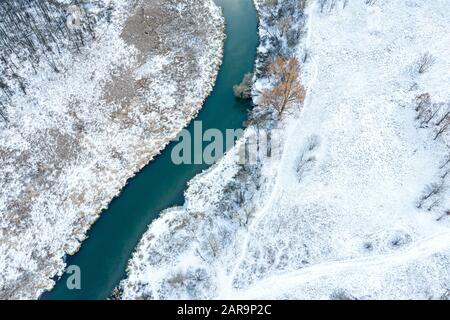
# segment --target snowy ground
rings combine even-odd
[[[396,1],[378,0],[368,4],[364,1],[327,1],[322,9],[319,2],[309,1],[306,10],[306,34],[296,53],[300,59],[307,54],[303,76],[308,95],[300,111],[286,117],[273,137],[282,148],[258,167],[240,166],[235,160],[239,144],[215,166],[190,182],[185,207],[168,210],[151,225],[130,262],[127,279],[122,282],[122,298],[259,298],[377,299],[414,298],[423,299],[448,297],[450,288],[450,218],[449,161],[450,151],[448,130],[435,139],[438,119],[450,103],[450,38],[450,24],[446,13],[450,4],[449,0],[417,1]],[[418,96],[428,93],[436,114],[426,126],[417,111]],[[431,53],[436,60],[426,72],[418,72],[417,61],[426,52]],[[265,34],[266,23],[262,22],[260,35]],[[254,128],[248,128],[246,138],[254,134]],[[255,87],[266,85],[260,79]],[[264,15],[264,7],[259,7],[260,13]]]
[[[27,81],[27,95],[17,91],[11,98],[5,111],[9,122],[0,121],[0,298],[37,298],[44,289],[50,289],[53,285],[52,277],[64,270],[63,255],[76,252],[88,229],[114,196],[118,194],[129,178],[151,160],[196,115],[213,86],[222,57],[224,23],[220,10],[212,1],[180,0],[134,1],[115,0],[106,2],[112,10],[111,22],[97,25],[98,38],[77,55],[63,54],[60,60],[65,69],[59,74],[44,66],[35,74],[24,67],[21,76]]]

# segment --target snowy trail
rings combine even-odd
[[[287,179],[292,178],[289,174],[284,174],[283,168],[285,168],[291,160],[291,156],[295,150],[292,150],[296,143],[297,136],[293,133],[300,129],[301,121],[296,120],[287,131],[287,138],[281,159],[278,165],[276,179],[274,187],[269,197],[265,202],[265,205],[259,210],[245,235],[238,259],[236,261],[234,267],[229,275],[226,276],[226,283],[223,290],[224,294],[232,292],[233,285],[233,281],[241,265],[244,261],[248,252],[249,245],[251,236],[258,227],[261,220],[269,213],[271,208],[274,206],[281,195],[282,187]],[[311,92],[317,79],[318,71],[318,65],[313,55],[310,56],[311,62],[312,72],[309,80],[306,86],[307,90],[303,108],[307,108],[312,104]],[[313,2],[307,11],[308,21],[308,31],[305,43],[306,49],[309,49],[313,30],[313,13],[315,9],[315,2]]]
[[[387,268],[399,265],[406,262],[414,260],[424,259],[432,255],[446,250],[450,250],[450,231],[441,232],[417,242],[403,251],[398,253],[379,255],[368,257],[322,263],[318,264],[299,270],[282,274],[275,274],[256,283],[247,289],[242,291],[236,292],[229,297],[238,297],[242,299],[253,298],[263,298],[264,294],[269,292],[272,296],[275,288],[280,288],[285,292],[309,282],[316,280],[323,277],[332,277],[336,274],[356,269],[361,270]]]

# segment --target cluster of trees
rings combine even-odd
[[[342,8],[345,8],[347,6],[348,2],[348,0],[318,0],[318,2],[319,8],[321,13],[327,12],[331,12],[338,4],[339,2],[342,6]],[[366,4],[370,6],[374,5],[376,1],[377,0],[366,0]]]
[[[262,36],[260,40],[262,44],[264,44],[268,50],[264,53],[260,53],[259,59],[263,64],[270,58],[279,55],[287,57],[292,56],[295,51],[295,48],[304,34],[305,28],[305,20],[304,11],[306,4],[306,0],[262,0],[261,4],[265,13],[261,18],[264,20],[266,35]]]
[[[416,105],[415,109],[417,113],[416,119],[422,128],[430,128],[434,130],[435,134],[434,138],[435,140],[446,133],[450,132],[450,102],[446,103],[432,103],[430,93],[424,93],[416,96]],[[439,181],[427,185],[417,204],[417,208],[425,208],[429,211],[441,204],[443,193],[447,187],[446,180],[450,173],[450,155],[448,155],[446,159],[440,167],[441,173]],[[446,210],[442,216],[437,219],[439,221],[450,215],[450,210]],[[428,59],[424,59],[420,61],[431,61]]]
[[[56,72],[61,72],[58,58],[64,50],[71,50],[78,51],[91,39],[95,38],[94,26],[96,22],[96,17],[85,13],[84,7],[87,3],[74,0],[72,5],[65,5],[53,0],[9,0],[0,2],[0,117],[7,119],[3,108],[10,96],[18,89],[26,94],[26,79],[20,76],[20,71],[25,65],[30,66],[36,71],[39,64],[46,63]]]
[[[416,120],[418,120],[420,124],[420,127],[432,127],[436,133],[434,138],[435,140],[445,133],[450,131],[450,102],[446,103],[432,103],[430,95],[427,93],[416,96],[416,109],[417,115]]]

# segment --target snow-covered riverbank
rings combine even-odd
[[[52,277],[62,272],[64,267],[63,256],[77,251],[89,228],[113,197],[117,195],[129,179],[159,153],[199,111],[204,100],[212,90],[222,58],[224,21],[219,8],[212,1],[182,0],[177,1],[161,0],[148,2],[115,0],[106,2],[111,15],[109,24],[104,21],[96,27],[97,38],[78,54],[63,53],[60,59],[65,69],[58,73],[43,65],[36,74],[29,70],[21,70],[21,77],[27,81],[26,95],[18,91],[13,94],[5,109],[8,122],[0,121],[1,194],[0,199],[0,298],[37,298],[42,291],[53,286]]]
[[[260,35],[262,44],[259,49],[260,58],[278,48],[305,61],[302,76],[308,94],[301,110],[287,115],[272,137],[280,149],[257,166],[242,166],[235,161],[242,140],[216,165],[190,182],[184,207],[169,209],[151,225],[130,261],[127,279],[121,283],[122,298],[194,298],[317,298],[324,299],[355,298],[444,298],[450,288],[449,154],[449,131],[439,134],[450,100],[449,22],[445,15],[448,2],[439,0],[398,2],[372,1],[309,1],[304,15],[296,11],[299,21],[292,22],[303,29],[302,40],[294,50],[287,48],[289,42],[273,20],[276,13],[302,9],[289,0],[279,1],[275,8],[262,5],[270,2],[257,0],[257,7],[261,15]],[[422,71],[423,58],[428,51],[434,58],[430,66]],[[259,90],[268,84],[260,77],[254,87]],[[245,132],[246,138],[256,133],[253,126]]]

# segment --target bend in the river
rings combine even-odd
[[[53,291],[43,294],[42,299],[106,299],[117,284],[126,276],[125,271],[129,259],[135,247],[148,226],[165,208],[184,204],[183,193],[189,180],[209,166],[205,165],[175,165],[171,160],[171,152],[175,144],[172,142],[159,156],[128,182],[120,195],[112,201],[108,209],[103,212],[88,234],[88,238],[83,243],[79,252],[73,256],[68,257],[67,264],[79,266],[81,271],[81,290],[69,290],[66,285],[67,275],[58,280]],[[196,120],[202,121],[203,129],[216,128],[223,132],[227,129],[240,128],[247,117],[249,103],[235,98],[231,87],[241,81],[245,73],[252,72],[256,56],[257,38],[257,15],[252,0],[215,0],[223,9],[226,22],[226,32],[227,36],[224,49],[224,59],[213,92],[206,101]],[[193,133],[193,123],[187,129]]]

